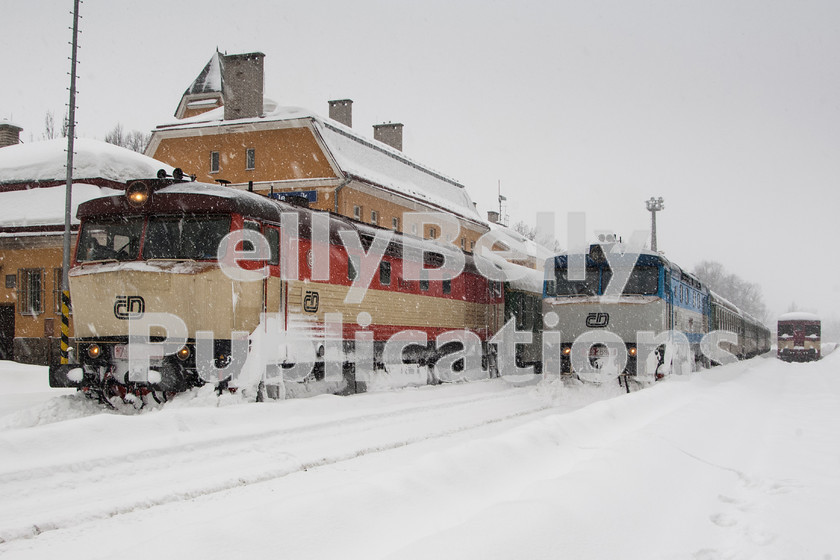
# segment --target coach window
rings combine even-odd
[[[268,241],[270,252],[269,263],[271,265],[279,265],[279,239],[280,237],[279,230],[270,227],[266,228],[265,235],[267,241]]]
[[[219,172],[220,168],[220,159],[219,152],[213,150],[210,155],[210,172],[215,173]]]
[[[383,260],[380,264],[380,270],[379,274],[380,284],[384,286],[390,285],[391,281],[391,263]]]
[[[358,273],[360,266],[360,257],[358,256],[348,255],[348,262],[347,277],[350,281],[354,281],[358,277]]]
[[[246,170],[255,170],[255,148],[248,148],[246,151]]]

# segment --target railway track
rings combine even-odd
[[[527,388],[499,388],[499,383],[489,383],[466,395],[454,395],[444,386],[438,396],[424,402],[394,400],[393,396],[368,395],[354,400],[360,407],[343,406],[349,399],[341,400],[341,411],[321,421],[307,422],[305,417],[284,416],[282,406],[264,406],[254,417],[276,425],[254,426],[243,434],[208,425],[201,430],[185,428],[187,434],[160,434],[156,444],[139,441],[136,448],[122,444],[118,452],[109,447],[109,441],[119,442],[121,425],[138,419],[103,415],[79,421],[84,450],[78,454],[84,459],[74,460],[65,455],[43,464],[28,460],[24,441],[14,442],[16,434],[0,434],[0,444],[22,446],[15,465],[0,463],[0,491],[4,505],[0,518],[0,542],[9,542],[92,521],[284,477],[295,473],[372,454],[476,430],[482,427],[550,413],[551,403],[535,398]],[[197,409],[181,409],[171,412],[174,424],[183,428]],[[220,408],[220,422],[231,421],[241,407]],[[29,445],[39,446],[37,434]]]

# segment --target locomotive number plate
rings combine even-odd
[[[121,345],[115,345],[113,349],[114,351],[114,358],[121,360],[128,360],[128,349],[127,345],[119,344]]]

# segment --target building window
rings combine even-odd
[[[12,274],[9,274],[5,276],[5,287],[8,289],[14,289],[16,286],[16,275]]]
[[[43,313],[44,292],[43,269],[19,269],[18,292],[18,308],[21,315],[35,315]]]
[[[353,216],[355,220],[357,220],[361,221],[361,218],[362,210],[360,206],[354,206],[353,209]]]
[[[429,238],[431,239],[435,239],[437,236],[437,232],[436,228],[432,227],[430,227],[429,230]]]
[[[383,260],[380,264],[380,272],[379,276],[381,285],[386,286],[390,285],[391,281],[391,263]]]
[[[376,211],[371,211],[371,223],[375,225],[379,224],[378,223],[378,212]]]
[[[466,249],[466,240],[465,238],[461,238],[461,249],[464,250]]]
[[[470,241],[470,252],[472,252],[474,251],[475,243],[474,241]]]
[[[392,229],[395,231],[399,231],[399,219],[398,217],[394,217],[393,219],[392,217]]]
[[[219,172],[220,168],[220,163],[219,152],[215,151],[211,152],[210,165],[210,172],[215,173]]]
[[[54,310],[56,314],[60,315],[61,313],[62,279],[62,268],[54,268],[54,282],[53,286],[54,302]],[[69,305],[70,314],[72,315],[72,301]]]
[[[255,170],[255,148],[248,148],[246,151],[246,170]]]

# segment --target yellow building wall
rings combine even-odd
[[[52,235],[37,238],[27,237],[5,240],[0,248],[0,304],[15,304],[15,337],[28,338],[41,338],[45,336],[59,337],[60,333],[61,316],[56,298],[60,298],[60,272],[56,278],[55,270],[62,268],[62,235]],[[43,312],[35,315],[22,315],[18,303],[18,295],[21,290],[19,272],[23,269],[43,269]],[[15,275],[15,288],[7,288],[6,279],[8,275]],[[70,328],[72,337],[73,328],[71,316]]]
[[[303,180],[325,178],[335,179],[336,175],[310,129],[304,127],[258,130],[162,139],[151,157],[180,168],[189,174],[195,174],[198,181],[213,183],[219,178],[235,183],[267,181]],[[255,149],[255,165],[253,170],[246,169],[246,151],[250,148]],[[211,152],[219,152],[219,172],[211,172]]]

